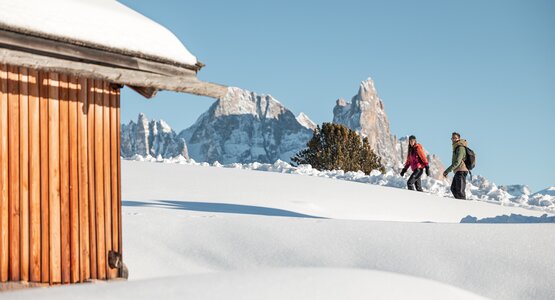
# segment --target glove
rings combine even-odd
[[[446,172],[444,172],[443,175],[443,177],[447,177],[448,173]]]
[[[428,177],[430,176],[430,173],[429,166],[426,166],[425,168],[425,172]]]
[[[400,175],[403,177],[407,170],[407,167],[404,167],[401,172]]]

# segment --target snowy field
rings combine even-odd
[[[122,282],[90,284],[4,293],[1,299],[148,299],[159,298],[182,299],[400,299],[555,299],[555,254],[555,223],[539,223],[553,218],[548,209],[531,209],[510,203],[492,203],[481,200],[464,201],[384,186],[313,176],[186,164],[168,164],[132,161],[122,161],[124,260],[129,269],[129,281]],[[504,220],[511,215],[532,224],[460,224],[461,220]]]
[[[236,163],[223,165],[218,162],[211,164],[204,162],[198,163],[191,159],[186,159],[182,156],[164,159],[160,155],[156,158],[149,155],[145,157],[137,154],[129,160],[176,164],[182,164],[220,167],[294,174],[343,180],[406,189],[406,181],[410,174],[402,177],[396,172],[390,169],[385,174],[375,171],[368,175],[361,172],[345,172],[341,170],[327,171],[321,171],[314,169],[309,165],[303,165],[296,167],[279,160],[272,164],[253,163],[245,164]],[[532,193],[526,185],[517,185],[499,186],[480,175],[469,176],[466,189],[467,199],[478,200],[508,206],[517,206],[532,209],[543,210],[547,212],[555,213],[555,185],[537,192]],[[444,197],[452,197],[449,180],[438,180],[423,175],[422,182],[423,187],[428,193]]]

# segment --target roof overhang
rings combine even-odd
[[[147,98],[153,97],[158,90],[167,90],[187,93],[219,99],[225,96],[227,92],[227,86],[201,81],[196,77],[197,72],[204,64],[198,63],[193,66],[167,63],[144,58],[131,56],[120,53],[57,41],[27,34],[0,29],[0,63],[17,65],[47,71],[65,73],[82,77],[101,79],[128,86]]]

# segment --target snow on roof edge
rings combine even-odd
[[[203,65],[186,48],[184,44],[167,28],[115,0],[111,1],[85,0],[75,1],[63,0],[43,1],[50,2],[50,6],[36,0],[26,0],[16,1],[0,0],[1,7],[0,14],[0,29],[4,30],[65,43],[97,49],[179,66],[192,68],[196,70]],[[56,10],[49,7],[58,4],[64,4],[70,7],[69,11],[83,15],[79,18],[63,20],[56,14]],[[102,22],[96,22],[97,17],[106,15]],[[63,15],[72,16],[66,10]],[[42,13],[42,9],[47,11]]]
[[[136,51],[127,50],[125,49],[113,48],[102,45],[79,40],[75,40],[51,35],[39,32],[27,30],[26,29],[13,27],[5,24],[0,21],[0,30],[8,31],[40,38],[63,43],[90,48],[98,50],[140,58],[156,62],[174,65],[175,66],[189,68],[197,70],[205,64],[197,60],[197,63],[193,65],[184,63],[163,57],[154,55],[150,55]]]

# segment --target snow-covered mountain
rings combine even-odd
[[[389,121],[384,106],[383,102],[379,97],[372,78],[366,80],[361,82],[358,93],[348,102],[342,98],[338,99],[333,110],[333,122],[344,125],[368,137],[370,145],[379,156],[382,157],[382,161],[387,167],[398,168],[403,164],[407,154],[408,145],[408,141],[407,137],[399,139],[391,133]],[[439,178],[445,169],[438,156],[428,154],[432,173],[434,177]]]
[[[176,136],[169,126],[163,121],[149,123],[145,116],[141,114],[137,122],[122,126],[122,156],[129,157],[136,155],[169,158],[180,155],[188,158],[187,154],[196,161],[231,163],[248,163],[253,162],[272,163],[279,159],[288,162],[293,155],[305,147],[317,125],[306,114],[301,113],[296,117],[278,101],[269,95],[260,95],[238,88],[231,87],[224,98],[217,101],[190,127],[182,131]],[[349,103],[343,99],[339,99],[334,109],[333,122],[343,124],[367,136],[372,147],[388,167],[396,169],[400,167],[405,159],[409,141],[405,137],[400,139],[391,133],[389,122],[382,101],[378,96],[372,80],[362,81],[358,92]],[[445,168],[437,156],[428,154],[428,158],[431,163],[431,170],[434,177],[438,178]]]
[[[389,122],[385,112],[383,102],[378,96],[372,80],[369,79],[361,83],[358,93],[352,98],[351,103],[342,98],[338,99],[333,110],[333,123],[343,124],[367,137],[371,146],[378,155],[382,157],[382,161],[388,163],[395,163],[392,165],[397,165],[399,158],[396,151],[397,145],[395,136],[391,134]]]
[[[299,122],[293,114],[278,101],[269,95],[260,95],[238,88],[230,87],[226,96],[216,102],[190,127],[180,133],[179,137],[186,140],[190,155],[194,160],[211,162],[218,161],[224,163],[274,162],[279,159],[289,161],[292,156],[300,150],[306,147],[306,143],[312,135],[312,131]]]
[[[535,193],[531,196],[539,195],[537,196],[548,196],[555,197],[555,186],[552,186],[545,189]]]
[[[121,157],[131,157],[135,155],[169,158],[176,157],[180,155],[188,159],[188,151],[184,139],[178,137],[174,130],[163,120],[157,121],[153,120],[149,122],[146,116],[141,113],[138,117],[137,123],[130,121],[129,124],[122,124],[121,129]]]
[[[296,118],[299,123],[303,126],[311,130],[312,130],[316,129],[317,125],[315,122],[310,119],[307,115],[302,112],[296,117]]]

